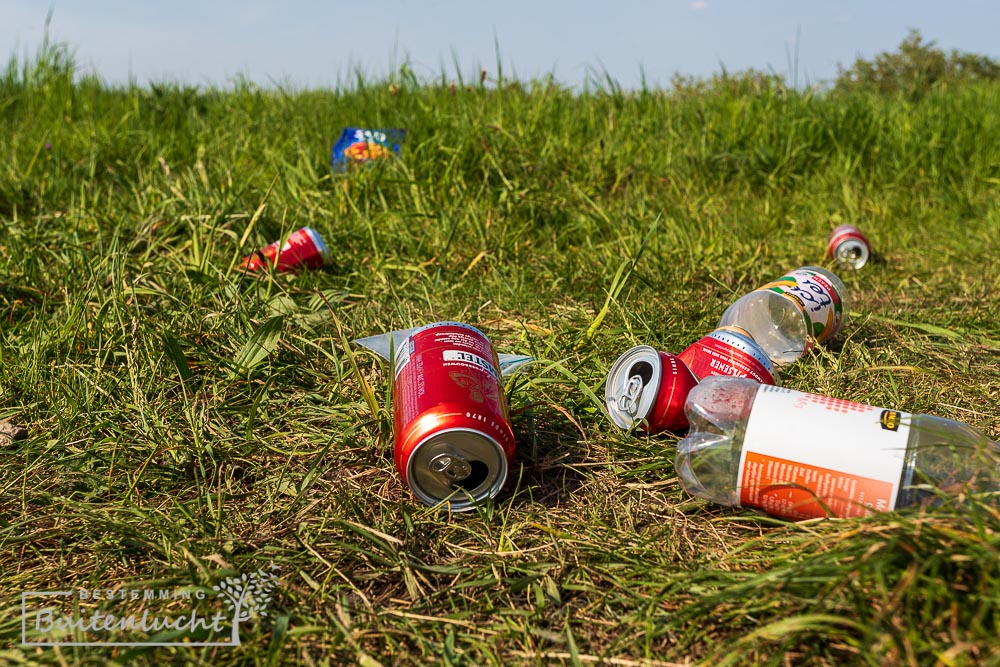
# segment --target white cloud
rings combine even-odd
[[[695,11],[701,11],[707,9],[707,0],[695,0],[691,3],[690,8]]]

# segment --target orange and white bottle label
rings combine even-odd
[[[741,504],[791,519],[864,516],[874,512],[894,510],[908,442],[910,414],[773,386],[764,385],[758,390],[747,425],[738,473]]]

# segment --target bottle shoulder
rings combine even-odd
[[[704,430],[735,435],[747,420],[757,392],[762,385],[752,379],[723,376],[709,376],[704,379],[691,390],[685,405],[685,410],[690,426],[690,432]]]
[[[781,293],[764,288],[758,288],[741,296],[726,309],[720,321],[720,325],[724,325],[738,323],[739,319],[749,313],[769,314],[772,319],[779,319],[779,313],[787,312],[797,314],[801,314],[794,301]]]

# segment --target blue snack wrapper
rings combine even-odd
[[[387,158],[392,153],[398,155],[406,136],[406,131],[402,129],[369,129],[345,127],[332,149],[331,164],[336,169],[342,171],[352,164],[364,163]]]

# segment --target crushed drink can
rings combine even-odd
[[[349,127],[345,127],[332,150],[331,163],[333,167],[339,170],[345,170],[349,165],[368,162],[387,158],[392,154],[399,155],[402,142],[405,141],[406,131],[402,129],[368,129]]]
[[[676,356],[647,345],[639,345],[628,350],[616,360],[609,372],[605,387],[605,400],[609,415],[615,424],[626,431],[636,427],[650,434],[666,431],[677,433],[687,430],[688,424],[684,411],[684,405],[688,394],[698,381],[685,364]]]
[[[278,271],[292,271],[303,267],[314,269],[322,268],[328,260],[329,254],[328,248],[319,233],[310,227],[305,227],[292,232],[284,244],[277,240],[242,259],[242,267],[248,270],[266,270],[272,266]]]
[[[827,257],[833,259],[839,264],[855,270],[862,268],[870,258],[871,248],[868,240],[858,227],[850,224],[842,224],[833,229],[828,240]]]
[[[718,328],[691,345],[678,355],[699,381],[709,376],[728,376],[750,378],[762,384],[777,385],[778,374],[768,356],[747,332],[737,326],[724,326]]]
[[[439,322],[420,327],[405,339],[395,353],[392,389],[395,437],[394,456],[397,469],[403,480],[418,499],[428,505],[446,504],[452,512],[469,511],[478,501],[496,496],[503,486],[514,460],[516,449],[496,351],[484,333],[469,325],[455,322]]]

